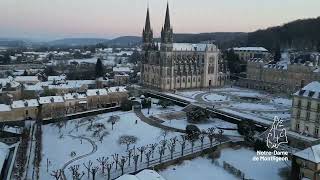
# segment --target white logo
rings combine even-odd
[[[285,130],[283,123],[282,125],[283,121],[284,120],[279,119],[276,115],[274,118],[274,121],[270,130],[267,137],[267,144],[268,148],[278,148],[281,144],[285,144],[288,143],[286,132],[286,128]]]

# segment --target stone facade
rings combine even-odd
[[[238,55],[240,60],[246,61],[253,58],[268,58],[272,55],[268,52],[268,50],[262,47],[240,47],[236,48],[233,48],[234,53]]]
[[[299,133],[303,135],[310,136],[317,138],[319,138],[320,136],[319,130],[320,126],[320,83],[318,82],[312,82],[306,86],[301,90],[297,92],[293,95],[293,103],[291,119],[291,130]]]
[[[173,30],[170,23],[169,8],[167,6],[165,22],[161,32],[161,43],[154,43],[153,38],[153,32],[150,23],[149,10],[148,8],[145,26],[143,30],[143,57],[141,73],[141,81],[144,86],[162,90],[170,90],[192,88],[214,87],[225,84],[219,81],[223,81],[228,77],[223,74],[219,74],[220,51],[217,46],[211,43],[196,44],[184,43],[173,43]]]
[[[255,89],[264,90],[271,92],[276,92],[291,93],[295,92],[310,82],[320,80],[320,68],[317,66],[312,66],[304,64],[285,64],[281,65],[275,64],[269,64],[265,63],[262,59],[252,59],[247,62],[247,70],[246,74],[247,74],[246,78],[241,78],[237,83],[237,85],[244,87]]]

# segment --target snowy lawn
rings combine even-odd
[[[229,106],[229,107],[236,108],[240,110],[250,110],[248,111],[253,110],[275,110],[278,108],[276,107],[271,104],[266,104],[250,103],[234,103]]]
[[[191,160],[185,161],[180,165],[171,166],[164,170],[159,172],[162,176],[168,180],[175,180],[179,179],[190,180],[200,179],[202,180],[223,179],[229,180],[238,179],[237,177],[231,174],[227,171],[223,169],[223,161],[228,163],[245,173],[245,178],[257,179],[262,180],[279,180],[283,179],[279,174],[280,169],[288,167],[287,164],[291,164],[291,162],[256,162],[252,161],[252,157],[256,155],[256,152],[250,149],[246,148],[234,149],[229,148],[221,150],[220,156],[216,161],[219,163],[215,163],[212,159],[201,157]]]
[[[215,94],[212,93],[208,95],[202,97],[204,101],[210,102],[225,101],[230,99],[228,96]]]
[[[159,142],[163,137],[161,136],[162,130],[149,125],[143,122],[132,112],[113,112],[85,118],[68,121],[66,126],[61,128],[61,133],[59,133],[59,129],[57,126],[49,125],[43,125],[43,146],[41,166],[40,179],[53,179],[50,175],[51,171],[54,170],[61,169],[66,162],[74,158],[91,152],[93,148],[91,144],[86,140],[82,140],[82,145],[79,139],[74,139],[68,136],[69,135],[86,137],[92,140],[97,146],[97,151],[89,156],[76,161],[70,165],[79,164],[81,165],[89,160],[93,161],[95,165],[98,165],[96,159],[103,156],[110,157],[113,153],[118,153],[121,155],[126,155],[126,145],[119,145],[118,142],[119,137],[123,135],[131,135],[138,138],[137,142],[130,147],[134,145],[137,147]],[[104,125],[105,129],[101,133],[106,133],[106,135],[101,142],[99,138],[94,136],[94,130],[87,130],[91,123],[87,119],[93,119],[92,124],[100,123]],[[110,116],[115,115],[120,117],[119,121],[115,123],[113,131],[111,125],[108,121]],[[51,163],[49,167],[49,173],[46,172],[46,161],[47,157]],[[167,138],[179,135],[179,133],[170,132],[167,136]],[[70,171],[66,168],[65,173],[67,177],[71,176]],[[72,158],[70,156],[72,151],[76,151],[76,156]],[[80,125],[78,131],[76,127],[77,123]],[[82,165],[80,170],[84,170]],[[61,138],[62,133],[63,137]]]
[[[189,98],[195,98],[196,95],[207,92],[205,91],[179,91],[181,92],[177,92],[175,93]]]

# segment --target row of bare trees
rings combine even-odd
[[[120,155],[117,153],[113,154],[109,157],[100,157],[96,160],[97,165],[95,166],[91,160],[83,164],[84,169],[86,169],[86,172],[80,170],[80,165],[76,165],[69,167],[73,180],[81,180],[87,173],[87,179],[91,179],[95,180],[97,172],[100,171],[102,175],[107,175],[107,179],[110,180],[111,176],[112,170],[116,171],[120,171],[122,176],[125,172],[124,171],[126,167],[132,167],[132,170],[137,171],[139,167],[139,162],[142,167],[150,167],[151,163],[159,164],[163,163],[164,157],[167,154],[171,161],[173,159],[177,156],[180,157],[185,156],[187,144],[191,145],[190,146],[191,152],[193,154],[196,142],[200,142],[200,147],[202,151],[204,148],[204,141],[206,137],[210,143],[210,147],[213,147],[213,142],[216,140],[221,143],[223,140],[223,130],[219,130],[218,133],[215,133],[216,128],[210,128],[204,131],[198,136],[194,136],[182,135],[178,138],[177,136],[169,139],[164,138],[158,143],[149,144],[145,146],[137,147],[137,149],[134,145],[131,149],[127,145],[126,155]],[[52,172],[51,174],[56,180],[60,180],[61,176],[61,170],[57,170]],[[178,142],[181,148],[177,151],[177,147]],[[174,153],[180,151],[179,155]]]

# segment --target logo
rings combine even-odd
[[[288,143],[286,132],[286,128],[285,130],[283,123],[282,125],[283,121],[284,120],[279,119],[276,115],[274,118],[274,121],[270,130],[267,137],[267,147],[271,149],[275,148],[277,149],[281,144],[285,144]]]

